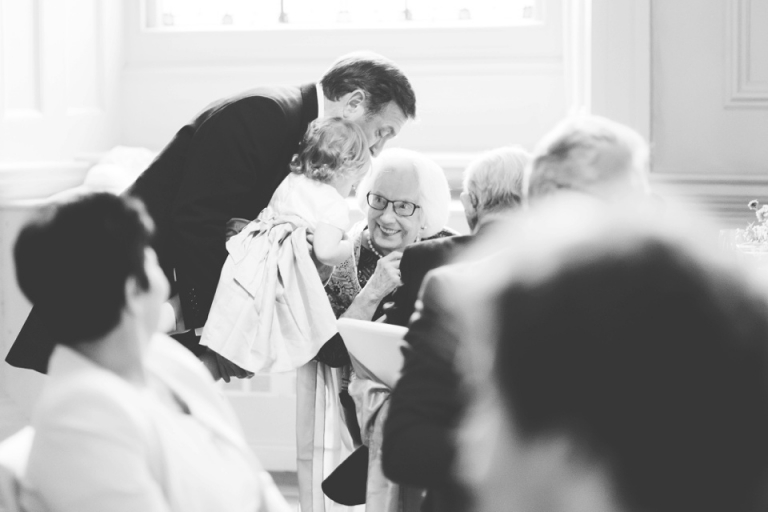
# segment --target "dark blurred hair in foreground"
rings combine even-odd
[[[148,288],[148,281],[144,265],[144,249],[149,246],[154,227],[141,202],[135,199],[118,197],[107,193],[98,193],[85,196],[70,202],[46,207],[21,230],[14,248],[16,273],[20,288],[50,325],[55,327],[58,341],[63,344],[92,340],[107,333],[118,324],[125,302],[126,280],[133,276],[144,290]]]
[[[496,266],[490,301],[492,330],[492,379],[518,437],[525,443],[562,434],[573,440],[606,471],[625,510],[651,512],[765,510],[768,461],[768,305],[762,290],[739,270],[689,239],[689,232],[642,219],[644,215],[630,207],[621,211],[552,203],[507,235],[520,247],[494,259],[507,269],[506,279]]]

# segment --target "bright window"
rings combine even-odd
[[[542,17],[541,0],[145,0],[145,28],[164,30],[217,30],[240,29],[379,27],[384,28],[396,27],[455,26],[510,26],[540,22]]]

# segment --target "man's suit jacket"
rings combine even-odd
[[[450,262],[469,245],[474,238],[473,235],[464,235],[441,238],[413,244],[404,249],[400,265],[402,286],[397,289],[393,295],[393,304],[387,312],[386,322],[394,325],[407,326],[414,311],[419,291],[425,276],[431,270],[444,265]]]
[[[178,412],[165,405],[151,386],[143,388],[132,384],[67,347],[58,347],[52,356],[49,376],[32,418],[35,435],[25,473],[26,490],[30,498],[48,504],[47,510],[66,511],[169,511],[259,510],[259,502],[275,494],[274,486],[250,451],[233,410],[215,386],[207,370],[192,354],[164,335],[156,335],[147,350],[147,377],[162,382],[189,407],[189,414]],[[278,504],[283,500],[268,499]]]
[[[170,143],[125,193],[142,199],[155,222],[158,231],[154,243],[162,268],[181,300],[184,321],[187,329],[204,326],[215,293],[221,269],[226,258],[225,229],[227,221],[232,218],[254,219],[267,204],[276,188],[289,171],[288,165],[310,123],[318,114],[317,94],[314,83],[299,87],[263,87],[215,102],[179,131]],[[5,360],[11,365],[45,372],[55,341],[55,326],[46,326],[33,309]],[[195,337],[187,347],[196,350]]]
[[[385,476],[397,483],[427,488],[427,494],[422,511],[464,511],[464,494],[452,474],[455,449],[453,440],[455,428],[460,416],[461,406],[458,374],[454,364],[454,356],[461,339],[460,330],[461,297],[454,274],[462,265],[450,265],[430,272],[426,277],[420,296],[421,300],[405,338],[408,344],[403,350],[405,358],[402,374],[391,395],[389,413],[385,422],[382,449],[382,463]]]
[[[422,510],[461,510],[462,494],[454,487],[451,475],[453,456],[452,429],[459,414],[458,379],[453,368],[453,352],[458,344],[453,322],[455,318],[442,296],[445,287],[442,279],[432,279],[433,270],[449,263],[468,247],[475,237],[471,234],[433,240],[411,245],[404,250],[400,265],[402,286],[395,292],[392,307],[387,312],[387,323],[408,326],[415,309],[420,290],[422,303],[410,326],[406,338],[408,345],[403,349],[405,360],[401,378],[391,394],[389,413],[384,426],[382,453],[383,471],[388,478],[398,483],[428,489]]]
[[[387,312],[387,321],[409,326],[405,338],[408,343],[403,349],[404,361],[402,374],[390,397],[389,414],[384,425],[384,438],[382,446],[382,463],[385,476],[396,483],[426,488],[427,493],[422,510],[447,512],[465,510],[466,498],[463,490],[453,476],[453,462],[455,453],[454,432],[462,406],[455,355],[462,338],[460,317],[465,305],[461,294],[464,263],[449,265],[477,239],[492,233],[493,227],[503,216],[487,215],[476,227],[473,235],[448,238],[413,245],[405,249],[400,265],[402,287],[397,289],[393,317]],[[471,254],[472,259],[479,258],[480,254]],[[415,306],[416,314],[411,316]]]
[[[459,317],[463,308],[460,281],[463,265],[449,265],[479,237],[486,236],[498,217],[486,216],[472,235],[447,238],[412,245],[405,249],[400,265],[402,285],[395,294],[392,314],[387,313],[387,322],[409,326],[405,339],[408,343],[403,349],[404,363],[402,374],[391,395],[389,412],[384,427],[382,459],[384,475],[396,483],[426,488],[427,492],[422,511],[465,511],[466,495],[453,476],[453,463],[455,454],[454,429],[459,419],[462,404],[459,387],[459,378],[454,359],[461,338]]]

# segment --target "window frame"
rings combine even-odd
[[[447,28],[452,29],[527,26],[541,24],[545,17],[546,0],[533,0],[536,4],[537,17],[529,19],[520,18],[512,21],[462,20],[427,22],[417,20],[407,21],[376,23],[358,23],[311,26],[300,23],[282,23],[277,22],[261,26],[209,25],[176,27],[172,26],[147,26],[146,22],[151,18],[156,18],[160,15],[155,4],[162,0],[140,0],[140,16],[141,28],[146,31],[179,33],[186,32],[218,32],[241,31],[270,31],[293,30],[339,30],[356,29],[369,31],[374,30],[401,29],[414,30],[437,28]],[[155,11],[154,16],[151,11]]]
[[[329,55],[337,56],[357,49],[370,49],[397,61],[412,60],[475,62],[479,59],[485,62],[525,59],[558,59],[562,54],[561,32],[563,9],[561,0],[541,0],[542,20],[536,22],[502,26],[473,25],[467,26],[428,26],[421,24],[415,26],[349,27],[319,27],[311,28],[288,26],[270,29],[170,30],[144,27],[144,2],[129,2],[125,4],[127,65],[136,64],[207,65],[212,63],[245,64],[261,61],[272,62],[276,60],[301,61],[322,60],[327,67]]]

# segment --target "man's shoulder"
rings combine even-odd
[[[312,86],[309,84],[304,86],[262,86],[250,89],[231,96],[219,99],[208,105],[196,118],[196,123],[225,112],[254,109],[272,111],[288,115],[301,109],[304,91]]]
[[[239,101],[269,101],[284,105],[290,105],[302,99],[302,90],[307,86],[261,86],[245,91],[238,95],[233,96],[231,100],[236,102]]]
[[[416,312],[411,320],[405,339],[416,350],[436,356],[442,361],[447,363],[452,360],[458,342],[457,338],[461,327],[460,318],[466,305],[461,296],[461,268],[465,264],[451,264],[430,270],[426,275],[421,286],[420,297],[416,307]]]
[[[473,239],[473,235],[459,235],[427,240],[405,247],[404,254],[415,256],[420,256],[438,253],[444,253],[463,248]]]
[[[468,286],[472,284],[473,275],[477,270],[478,262],[470,261],[460,261],[447,264],[428,271],[424,278],[423,292],[424,296],[430,295],[437,296],[454,295],[457,290],[464,290]]]
[[[427,268],[439,267],[448,262],[455,256],[459,254],[473,239],[473,235],[460,235],[424,241],[416,244],[413,244],[405,248],[403,255],[403,260],[406,266],[410,265]]]

